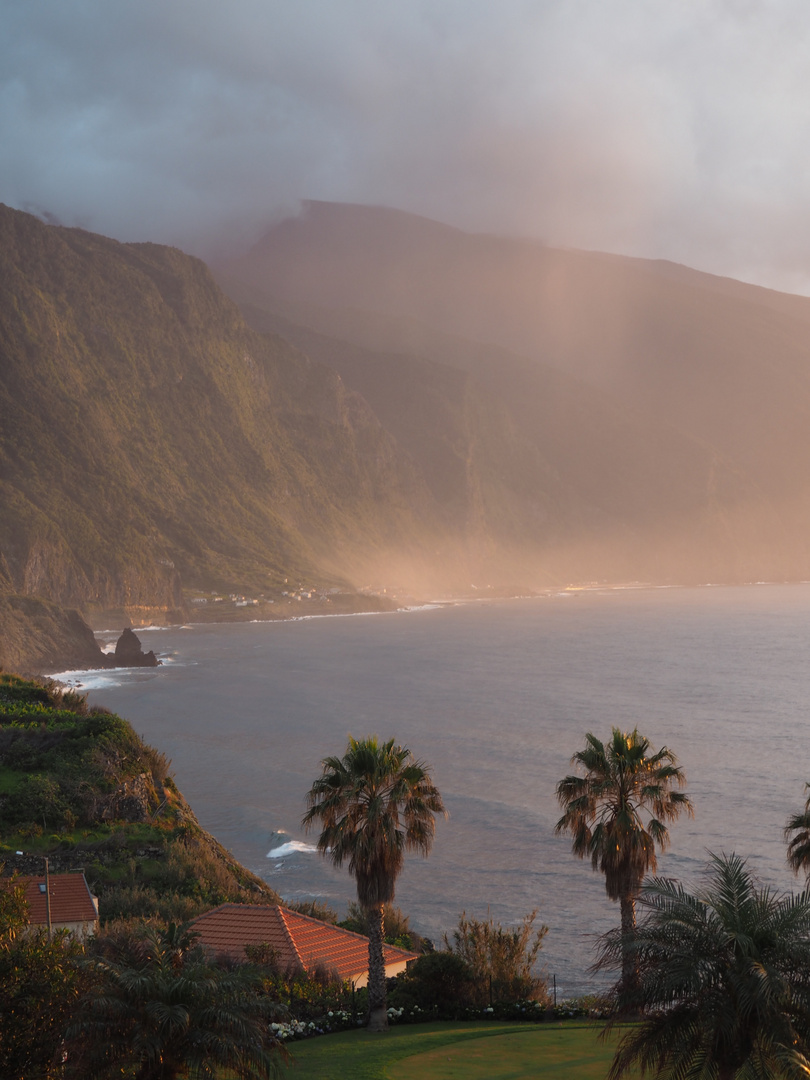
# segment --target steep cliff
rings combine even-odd
[[[34,673],[41,671],[101,666],[102,656],[91,630],[76,610],[67,610],[54,603],[34,597],[0,592],[0,669]]]
[[[430,495],[412,465],[358,394],[348,391],[334,371],[314,363],[277,337],[251,331],[202,263],[168,247],[122,244],[79,230],[47,226],[31,216],[0,207],[0,475],[0,590],[40,598],[89,613],[114,610],[138,621],[183,608],[185,589],[225,589],[274,595],[289,578],[323,584],[345,583],[369,557],[379,558],[392,548],[429,549],[441,529]]]

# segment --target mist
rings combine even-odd
[[[450,559],[460,574],[440,573],[455,589],[462,576],[479,585],[540,587],[580,580],[686,583],[805,580],[810,562],[810,479],[806,412],[810,405],[810,381],[806,362],[810,301],[661,262],[548,248],[541,244],[468,233],[400,212],[334,203],[308,203],[303,213],[276,226],[249,252],[218,271],[221,282],[256,330],[277,332],[312,358],[336,370],[346,388],[358,392],[416,469],[451,536],[465,539]]]
[[[731,0],[652,7],[627,0],[539,3],[511,0],[496,6],[476,0],[379,6],[364,0],[343,3],[240,0],[226,8],[208,0],[104,4],[99,1],[26,3],[6,4],[0,54],[0,199],[15,208],[126,240],[154,240],[214,259],[236,254],[307,198],[382,205],[418,213],[468,230],[537,238],[548,244],[662,258],[787,290],[810,291],[804,238],[809,216],[806,177],[810,162],[807,33],[804,7],[789,0],[765,6]]]

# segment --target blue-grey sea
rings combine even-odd
[[[612,726],[638,727],[656,746],[669,745],[685,768],[696,817],[672,824],[670,849],[659,861],[659,872],[695,883],[710,852],[740,852],[762,879],[783,890],[802,886],[787,870],[782,832],[787,816],[802,807],[810,774],[810,584],[735,588],[621,589],[569,592],[532,599],[426,608],[389,614],[232,625],[199,625],[138,631],[142,643],[167,661],[159,669],[77,675],[95,702],[112,708],[172,759],[176,779],[202,824],[286,899],[321,898],[342,913],[353,894],[352,880],[318,856],[300,826],[306,791],[319,772],[321,757],[344,752],[347,734],[393,736],[430,764],[450,815],[439,822],[431,858],[410,857],[397,888],[397,901],[419,931],[438,941],[455,927],[460,911],[512,925],[535,907],[549,928],[541,962],[562,995],[581,994],[601,984],[590,972],[595,937],[618,922],[618,909],[606,898],[602,878],[570,853],[570,841],[553,833],[559,813],[553,790],[589,731],[606,738]]]

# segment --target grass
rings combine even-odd
[[[613,1055],[612,1045],[598,1042],[599,1027],[587,1022],[568,1021],[563,1024],[475,1023],[442,1022],[393,1028],[386,1035],[373,1035],[361,1029],[294,1044],[290,1048],[294,1061],[289,1068],[290,1080],[461,1080],[521,1080],[542,1075],[558,1080],[604,1080]]]
[[[18,770],[15,770],[5,766],[0,766],[0,795],[10,795],[15,793],[21,785],[27,774]]]
[[[122,847],[131,850],[146,846],[163,846],[170,835],[171,824],[164,827],[147,823],[137,822],[133,823],[96,824],[89,827],[83,824],[71,829],[67,829],[56,834],[57,840],[67,847],[91,847],[105,844],[117,835],[123,838]],[[35,835],[9,829],[0,842],[0,851],[23,848],[35,853],[40,852],[47,853],[55,848],[54,833]],[[14,785],[12,771],[0,767],[0,794],[13,793],[18,785]],[[27,774],[16,774],[22,777]]]

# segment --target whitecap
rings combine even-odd
[[[357,618],[390,616],[409,611],[409,608],[401,607],[393,610],[379,611],[333,612],[299,615],[271,620],[251,620],[251,622],[271,622],[275,623],[307,621],[321,619],[342,619]]]
[[[317,853],[317,846],[296,840],[290,840],[271,849],[267,854],[266,858],[277,859],[283,858],[298,853]]]
[[[72,689],[89,690],[99,690],[121,686],[129,681],[126,677],[132,669],[121,669],[105,670],[70,670],[49,674],[45,677]]]

